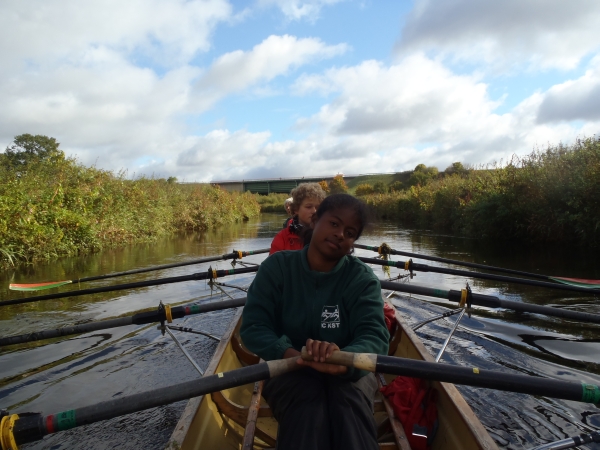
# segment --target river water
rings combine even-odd
[[[43,342],[0,348],[0,407],[13,412],[40,412],[50,414],[194,379],[199,375],[168,336],[162,336],[156,325],[123,327]],[[556,318],[479,308],[470,319],[465,315],[441,360],[446,363],[600,384],[600,325],[583,324]],[[267,248],[284,220],[280,214],[263,214],[259,219],[201,234],[183,234],[148,245],[139,245],[78,258],[65,258],[52,262],[0,273],[0,301],[31,295],[7,290],[8,283],[73,279],[227,253],[234,250],[253,250]],[[385,242],[395,249],[550,275],[596,279],[600,278],[600,257],[596,252],[562,246],[526,247],[510,243],[458,238],[428,231],[403,229],[384,221],[369,228],[358,242],[372,246]],[[526,449],[542,443],[600,429],[600,408],[588,404],[467,387],[458,388],[501,448]],[[204,280],[19,305],[0,307],[0,336],[6,336],[60,327],[90,320],[106,319],[157,307],[159,301],[175,305],[214,300],[223,297],[210,291]],[[62,432],[22,447],[29,449],[118,449],[163,448],[186,403],[178,403]],[[600,314],[599,296],[420,272],[411,282],[443,289],[462,289],[467,281],[475,292],[528,303],[569,308]],[[394,297],[395,306],[410,324],[456,307],[455,303],[417,297]],[[62,287],[62,291],[189,274],[208,270],[209,263]],[[220,336],[227,327],[235,311],[229,310],[184,318],[184,325]],[[201,335],[177,334],[200,367],[206,367],[218,342]],[[457,317],[453,316],[419,328],[418,334],[435,356]],[[247,286],[252,278],[237,276],[229,282]],[[229,261],[211,264],[218,269],[231,268]],[[264,258],[262,254],[243,259],[257,263]],[[358,250],[357,255],[373,257],[373,252]],[[600,450],[600,444],[579,447]],[[373,267],[377,275],[384,276],[380,267]],[[224,288],[233,296],[241,291]]]

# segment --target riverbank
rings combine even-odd
[[[590,246],[600,246],[600,137],[579,140],[572,146],[551,146],[545,151],[536,151],[523,158],[515,157],[505,166],[497,165],[478,170],[467,170],[461,174],[444,175],[431,180],[424,185],[416,185],[402,191],[362,196],[365,201],[379,218],[392,219],[401,224],[451,232],[458,235],[508,240],[547,242],[570,242]]]
[[[58,257],[84,254],[135,243],[151,242],[158,237],[185,230],[200,231],[245,220],[260,215],[260,208],[253,195],[227,192],[211,185],[181,185],[172,180],[147,178],[127,179],[124,173],[115,173],[79,164],[73,159],[57,158],[31,162],[24,168],[0,167],[0,267],[6,267],[21,263],[53,259]]]

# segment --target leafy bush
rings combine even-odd
[[[430,181],[436,178],[438,174],[438,169],[435,167],[427,167],[423,164],[418,164],[415,168],[413,172],[410,176],[408,180],[408,186],[424,186]]]
[[[469,171],[469,169],[465,168],[463,164],[460,162],[453,162],[449,167],[445,169],[444,173],[447,175],[453,175],[455,174],[460,176],[464,176],[468,175]]]
[[[381,181],[377,181],[373,186],[373,189],[375,193],[379,194],[383,194],[387,192],[387,188],[385,184]]]
[[[284,204],[285,200],[291,196],[288,194],[271,193],[267,195],[263,195],[255,194],[255,198],[260,206],[260,212],[270,212],[285,213]]]
[[[355,191],[355,195],[357,196],[361,196],[373,194],[375,192],[373,186],[369,185],[371,184],[364,183],[357,186]]]
[[[347,193],[348,191],[348,187],[343,177],[343,175],[336,175],[333,179],[329,184],[329,194]]]
[[[326,180],[323,180],[318,183],[326,194],[329,194],[330,190],[329,185]]]
[[[403,190],[404,188],[404,184],[400,181],[395,181],[391,183],[390,183],[388,188],[389,190],[389,192],[398,192]]]

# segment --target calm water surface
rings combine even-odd
[[[169,337],[161,335],[154,325],[117,328],[61,339],[0,349],[0,407],[16,413],[30,411],[54,413],[197,378],[197,374]],[[600,384],[600,326],[541,316],[478,308],[472,318],[464,317],[441,362]],[[103,274],[227,253],[233,250],[253,250],[268,247],[284,216],[265,213],[260,219],[207,233],[181,235],[149,245],[142,245],[79,258],[66,258],[51,263],[0,273],[0,300],[29,296],[7,290],[8,283],[60,280]],[[359,241],[374,246],[384,242],[396,249],[539,273],[584,278],[600,278],[600,257],[592,251],[561,247],[526,248],[522,246],[451,237],[431,232],[401,229],[391,223],[375,224]],[[586,404],[481,389],[458,387],[501,448],[522,449],[600,428],[600,408]],[[178,304],[216,300],[219,295],[211,293],[204,281],[198,281],[0,308],[0,335],[5,336],[54,328],[88,320],[101,320],[156,307],[159,302]],[[179,403],[51,435],[39,442],[22,446],[28,449],[48,449],[163,448],[186,403]],[[595,296],[419,272],[411,282],[446,289],[462,289],[468,280],[475,292],[528,303],[565,307],[600,314],[600,304]],[[407,322],[414,323],[457,306],[451,302],[414,297],[396,297],[394,303]],[[64,290],[95,287],[206,271],[209,264],[172,269],[60,288]],[[227,328],[234,313],[233,309],[183,319],[184,325],[219,335]],[[180,338],[201,367],[206,367],[218,343],[203,336],[180,334]],[[418,333],[432,353],[437,354],[456,316],[421,327]],[[252,279],[237,277],[234,282],[246,286]],[[231,267],[229,262],[211,263],[218,269]],[[257,255],[245,260],[259,263],[265,256]],[[357,255],[373,256],[372,252],[358,250]],[[383,277],[382,269],[376,266],[375,273]],[[579,448],[600,449],[598,444]]]

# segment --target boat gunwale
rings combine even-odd
[[[183,412],[180,417],[176,426],[165,448],[169,450],[181,448],[202,401],[206,395],[200,396],[189,399]],[[204,376],[214,375],[215,371],[220,363],[225,351],[230,344],[231,338],[241,318],[243,307],[238,307],[226,331],[222,336],[220,341],[205,371]]]

